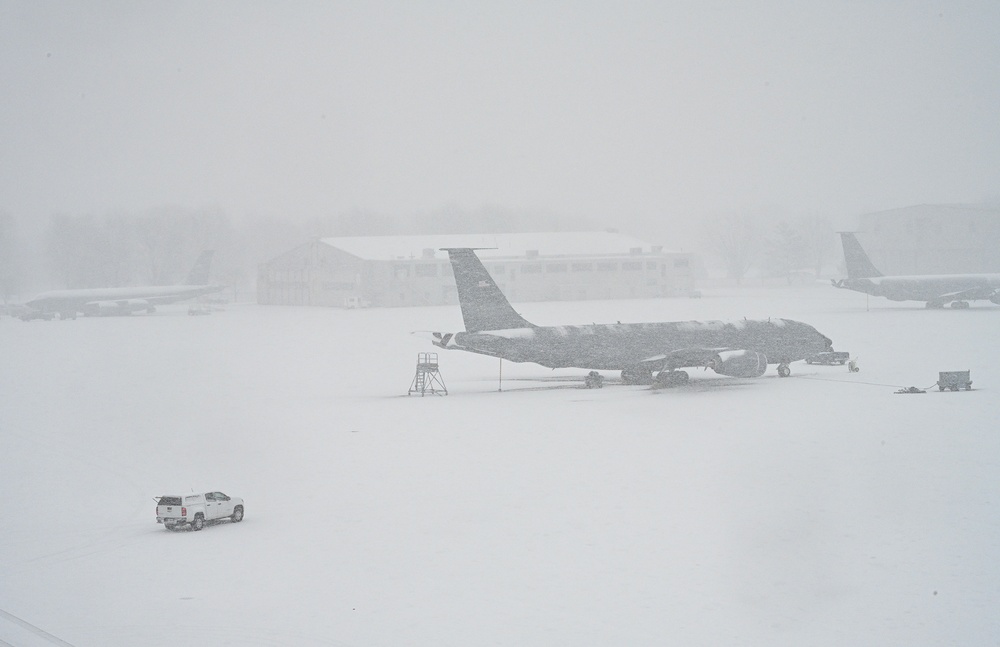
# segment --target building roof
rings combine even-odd
[[[960,214],[974,215],[978,214],[994,218],[1000,211],[1000,207],[984,204],[921,204],[896,208],[863,214],[862,218],[876,218],[900,216],[948,216]]]
[[[641,248],[643,253],[660,253],[667,251],[636,238],[613,232],[550,232],[542,233],[462,234],[395,236],[343,237],[322,238],[320,242],[366,260],[403,260],[427,258],[424,254],[425,250],[433,250],[435,259],[447,260],[447,254],[439,250],[443,248],[471,247],[481,249],[476,253],[483,258],[501,258],[524,257],[528,251],[536,251],[541,257],[619,255],[628,255],[636,248]]]

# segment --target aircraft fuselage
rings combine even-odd
[[[656,370],[705,365],[713,350],[723,351],[735,348],[763,353],[770,364],[785,364],[833,349],[831,341],[810,325],[786,319],[746,320],[732,322],[703,321],[534,327],[476,332],[461,332],[443,335],[434,343],[442,348],[463,350],[519,362],[531,362],[552,368],[576,368],[600,370],[622,370],[644,364]]]
[[[223,286],[203,285],[174,285],[172,286],[157,286],[56,290],[42,293],[24,304],[35,311],[53,313],[82,312],[86,314],[100,314],[100,305],[117,306],[124,310],[141,310],[156,305],[171,303],[222,290]]]
[[[1000,274],[957,274],[953,275],[925,275],[887,276],[864,278],[845,279],[835,282],[836,287],[852,290],[897,301],[947,301],[946,295],[955,295],[955,299],[989,299],[1000,287]]]

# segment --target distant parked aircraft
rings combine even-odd
[[[530,323],[517,314],[493,280],[472,248],[452,248],[447,250],[453,268],[466,332],[429,334],[434,344],[444,349],[457,349],[519,362],[531,362],[553,368],[573,367],[583,369],[620,370],[624,382],[631,384],[681,384],[688,381],[688,373],[677,369],[688,367],[708,367],[720,374],[735,377],[758,377],[764,374],[768,364],[777,364],[778,375],[785,377],[790,374],[789,364],[821,352],[832,351],[832,342],[808,324],[784,319],[772,319],[764,321],[743,320],[734,322],[702,321],[541,327]]]
[[[124,315],[141,311],[154,312],[157,305],[173,303],[205,294],[221,291],[225,286],[207,284],[213,251],[208,249],[200,254],[184,285],[126,287],[58,290],[42,293],[24,304],[28,309],[26,317],[58,313],[62,319],[75,318],[79,312],[86,315]]]
[[[842,232],[841,237],[849,278],[831,281],[835,287],[857,291],[898,301],[924,301],[927,308],[941,308],[950,303],[950,308],[968,308],[970,300],[988,300],[1000,306],[1000,274],[964,274],[884,276],[872,263],[853,232]]]

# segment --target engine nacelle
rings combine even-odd
[[[755,351],[739,350],[737,351],[727,351],[720,353],[709,363],[709,367],[719,374],[731,377],[761,377],[767,369],[767,359],[765,355]]]
[[[83,309],[85,314],[101,316],[117,316],[128,315],[140,310],[147,310],[151,312],[155,309],[148,301],[141,299],[126,299],[128,300],[108,301],[98,301],[87,304]]]
[[[113,301],[100,301],[93,305],[97,315],[103,316],[112,316],[122,314],[127,312],[127,309],[122,306],[119,302]]]
[[[1000,294],[995,294],[988,299],[993,303],[997,305],[1000,305]]]

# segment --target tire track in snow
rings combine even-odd
[[[0,608],[0,618],[18,626],[50,644],[62,647],[74,647],[73,645],[14,615]],[[0,640],[0,641],[4,645],[9,644]]]

